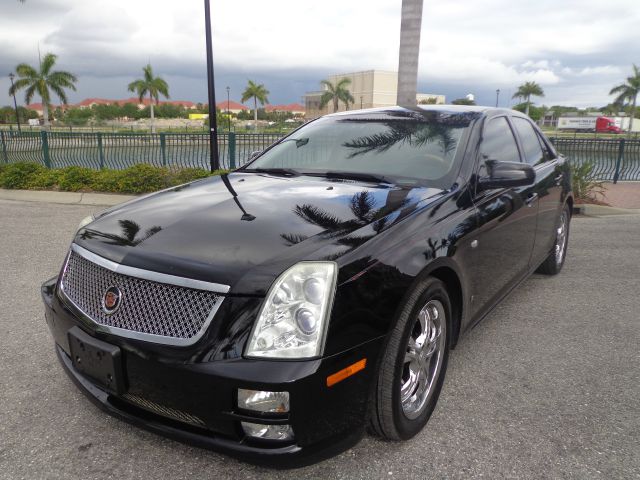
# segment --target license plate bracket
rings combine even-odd
[[[76,326],[69,330],[68,337],[71,358],[74,368],[83,375],[91,378],[101,388],[111,393],[121,394],[126,391],[121,349],[116,346],[92,337]]]

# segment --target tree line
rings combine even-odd
[[[169,84],[163,79],[155,75],[151,65],[147,64],[143,69],[142,77],[131,82],[127,87],[128,91],[135,93],[141,104],[148,96],[149,104],[143,110],[132,104],[95,105],[90,109],[56,109],[54,117],[63,119],[70,124],[81,124],[91,118],[99,120],[108,120],[120,118],[131,118],[136,119],[150,117],[152,132],[155,132],[154,118],[187,118],[189,112],[195,112],[199,110],[187,110],[179,106],[167,104],[159,104],[160,97],[169,98]],[[71,72],[54,69],[58,58],[54,53],[47,53],[40,59],[37,68],[23,62],[16,66],[17,79],[9,89],[9,94],[14,95],[24,89],[25,101],[29,105],[35,96],[39,96],[43,105],[43,116],[45,128],[50,125],[50,109],[54,95],[64,104],[68,103],[67,90],[76,91],[77,77]],[[629,127],[631,131],[633,124],[633,117],[637,115],[637,98],[640,93],[640,69],[633,63],[632,73],[624,82],[612,88],[608,94],[616,96],[612,103],[601,109],[604,113],[615,113],[628,109],[632,119]],[[321,80],[324,90],[320,99],[320,109],[324,108],[331,103],[335,112],[342,102],[348,111],[355,101],[349,89],[351,79],[343,78],[333,83],[328,80]],[[513,97],[524,101],[514,107],[532,117],[541,115],[548,111],[548,107],[533,107],[531,97],[544,97],[544,91],[540,85],[530,80],[519,86]],[[252,101],[254,124],[257,128],[259,113],[258,103],[263,106],[268,103],[269,92],[263,84],[248,79],[248,83],[242,95],[241,102]],[[9,121],[16,116],[5,107],[0,110],[0,120]],[[19,111],[22,118],[32,118],[34,114],[23,108]],[[458,104],[475,104],[474,100],[456,99],[451,103]],[[263,110],[260,116],[266,117]]]

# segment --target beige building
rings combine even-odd
[[[348,109],[354,109],[382,107],[396,105],[398,74],[394,71],[369,70],[357,72],[331,75],[327,77],[328,81],[335,85],[340,79],[349,78],[351,82],[348,88],[354,99],[354,103]],[[319,101],[326,90],[326,86],[324,90],[309,92],[304,95],[304,100],[307,120],[329,113],[334,113],[333,103],[331,102],[321,110]],[[426,94],[417,94],[417,101],[430,99],[437,104],[445,104],[445,99],[444,95]],[[345,111],[345,105],[340,101],[338,111]]]

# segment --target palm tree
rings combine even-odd
[[[267,96],[270,92],[267,90],[263,84],[258,84],[248,79],[248,84],[242,96],[241,101],[243,103],[252,98],[254,102],[254,127],[257,131],[257,103],[259,102],[264,106],[268,101]]]
[[[626,78],[626,82],[612,88],[609,95],[617,95],[614,103],[622,105],[628,101],[631,103],[631,112],[628,132],[632,132],[633,123],[636,111],[637,98],[640,93],[640,69],[634,63],[632,67],[633,71],[632,76]]]
[[[544,97],[544,92],[541,86],[532,80],[531,82],[526,82],[518,87],[518,89],[512,98],[521,98],[525,100],[526,104],[526,109],[525,111],[526,115],[529,115],[529,110],[531,102],[531,96],[535,96]]]
[[[343,147],[351,149],[348,159],[360,155],[372,152],[380,153],[385,152],[397,144],[406,144],[416,147],[420,147],[435,141],[444,153],[448,154],[455,148],[456,140],[452,134],[454,129],[468,126],[471,120],[478,117],[474,114],[451,115],[445,119],[439,119],[431,113],[428,115],[433,121],[424,122],[426,114],[410,112],[395,112],[392,116],[398,117],[381,123],[386,127],[386,131],[352,139],[343,143]]]
[[[420,36],[422,18],[423,0],[402,0],[401,18],[400,39],[398,73],[397,96],[397,104],[405,106],[415,106],[416,104],[418,66],[419,58]]]
[[[128,90],[132,92],[136,92],[141,103],[142,103],[144,98],[148,93],[150,100],[151,133],[155,133],[154,116],[154,99],[157,103],[159,99],[159,94],[162,94],[165,98],[169,98],[168,85],[166,81],[159,77],[154,77],[152,68],[149,63],[147,66],[143,67],[144,77],[145,78],[136,80],[128,85]]]
[[[88,228],[82,231],[81,238],[84,240],[96,238],[102,238],[104,243],[112,245],[130,246],[135,247],[163,229],[159,226],[153,226],[144,231],[143,236],[137,236],[141,231],[140,225],[132,220],[119,220],[118,222],[122,231],[122,235],[111,233],[107,233]]]
[[[66,71],[51,71],[57,60],[57,55],[48,52],[40,62],[38,70],[23,62],[15,67],[18,78],[9,90],[9,95],[14,95],[18,90],[26,89],[25,94],[25,102],[29,105],[36,91],[42,100],[44,123],[45,127],[49,127],[49,108],[51,101],[51,90],[55,93],[63,104],[68,103],[65,89],[76,90],[74,82],[78,82],[76,76]]]
[[[337,112],[339,107],[339,102],[342,101],[345,105],[347,111],[349,108],[349,104],[354,102],[354,99],[347,87],[351,84],[351,79],[347,78],[339,79],[334,86],[329,80],[322,80],[321,84],[326,87],[326,91],[322,95],[320,101],[320,109],[323,109],[329,102],[333,102],[334,112]]]

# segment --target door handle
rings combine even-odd
[[[525,200],[526,205],[529,207],[531,207],[536,199],[538,198],[538,193],[530,193]]]

